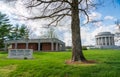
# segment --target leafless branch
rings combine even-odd
[[[26,3],[27,8],[34,8],[44,5],[44,7],[40,8],[41,12],[40,13],[42,14],[38,15],[29,17],[25,17],[25,18],[33,20],[36,19],[41,19],[50,18],[54,20],[48,25],[50,25],[56,22],[56,26],[57,24],[57,23],[65,17],[67,16],[71,16],[72,0],[31,0],[27,2]],[[89,18],[88,11],[90,6],[94,7],[96,6],[95,3],[91,2],[91,0],[79,0],[78,5],[79,3],[79,9],[80,13],[82,13],[86,16],[87,20],[86,24],[87,23],[89,22]],[[24,0],[22,1],[25,2]],[[52,8],[49,8],[50,7]]]
[[[86,10],[82,9],[78,9],[83,12],[87,18],[87,22],[86,23],[90,22],[89,21],[89,15],[88,15]]]

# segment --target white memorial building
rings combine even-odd
[[[114,48],[112,49],[116,48],[120,48],[117,46],[115,46],[114,36],[115,35],[109,32],[102,32],[98,33],[95,37],[96,41],[96,48],[102,48],[100,49],[105,48]]]

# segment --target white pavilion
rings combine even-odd
[[[96,41],[96,48],[102,48],[100,49],[104,48],[108,48],[115,49],[119,48],[119,47],[115,45],[114,34],[113,34],[109,32],[102,32],[98,33],[95,37]]]

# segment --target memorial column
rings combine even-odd
[[[98,45],[100,45],[100,38],[98,38]]]
[[[56,41],[56,51],[58,51],[58,43]]]
[[[38,51],[42,51],[40,50],[41,48],[40,49],[41,45],[40,41],[39,40],[38,45]]]
[[[109,43],[110,46],[111,44],[111,37],[108,37]]]
[[[102,36],[102,45],[104,45],[104,38]]]
[[[28,49],[28,42],[26,42],[26,49]]]
[[[61,50],[65,50],[65,44],[61,45],[64,47],[62,47],[63,49]]]
[[[98,45],[98,38],[96,38],[96,45]]]
[[[102,45],[104,45],[104,38],[102,36]]]
[[[105,37],[105,44],[107,47],[107,37]]]
[[[55,43],[51,42],[51,51],[55,50],[54,49],[53,44]]]
[[[103,45],[103,41],[101,36],[101,45]]]
[[[99,45],[101,45],[101,38],[99,36]]]
[[[15,42],[15,49],[17,49],[17,42]]]

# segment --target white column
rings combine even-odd
[[[110,45],[113,45],[113,40],[111,36],[110,39]]]
[[[111,45],[111,41],[110,37],[108,37],[109,41],[109,45]]]
[[[99,36],[99,45],[101,45],[101,38]]]
[[[104,45],[106,45],[105,37],[106,38],[105,36],[103,40],[104,40]]]
[[[96,45],[98,45],[98,38],[96,38]]]
[[[105,37],[102,37],[103,45],[105,45]]]
[[[103,38],[101,36],[101,45],[103,45]]]
[[[105,44],[107,47],[107,37],[105,37]]]
[[[99,38],[97,38],[97,45],[99,45]]]
[[[39,47],[41,47],[41,43],[39,41],[38,43],[38,50],[39,52],[41,48]]]
[[[102,36],[102,45],[104,45],[103,42],[104,44],[104,40]]]
[[[99,38],[97,38],[97,45],[99,45]]]
[[[98,38],[96,38],[96,45],[98,45]]]
[[[58,43],[56,43],[56,51],[58,51]]]
[[[55,43],[51,42],[51,51],[55,50],[54,49],[53,45],[54,46],[53,44]]]
[[[100,45],[100,38],[98,38],[98,45]]]
[[[15,42],[15,49],[17,49],[17,42]]]
[[[59,46],[59,50],[62,51],[62,44],[60,42]]]
[[[65,44],[63,44],[62,46],[63,50],[62,48],[63,52],[65,49]]]
[[[26,49],[28,49],[28,42],[26,42]]]
[[[102,45],[102,41],[101,40],[102,38],[100,36],[100,45]]]

